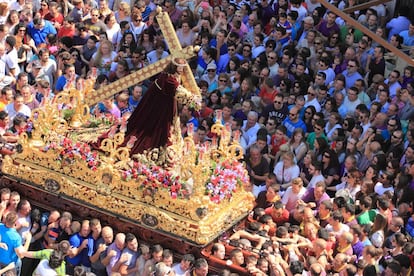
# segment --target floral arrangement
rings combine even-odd
[[[149,165],[142,162],[135,161],[130,164],[131,168],[127,170],[120,170],[121,179],[125,181],[136,180],[142,180],[139,188],[143,190],[143,194],[153,196],[159,188],[167,190],[173,199],[179,198],[188,199],[191,194],[191,184],[185,182],[180,176],[157,165]],[[243,188],[243,184],[249,181],[248,175],[244,165],[236,160],[227,159],[217,162],[213,162],[210,170],[206,172],[210,174],[205,186],[205,194],[208,195],[211,201],[218,204],[225,200],[230,200],[236,191]],[[87,165],[91,170],[96,171],[101,164],[98,151],[92,151],[90,146],[86,143],[80,142],[75,142],[67,136],[57,142],[50,142],[42,148],[43,153],[52,150],[59,151],[58,159],[64,166],[72,164],[74,160],[78,158],[85,161]]]
[[[243,164],[235,160],[224,160],[219,163],[213,164],[212,168],[212,172],[210,177],[206,185],[206,193],[210,198],[212,202],[219,203],[226,199],[230,199],[235,191],[236,192],[238,188],[242,188],[243,183],[247,183],[249,180],[246,169],[244,168]]]
[[[180,176],[174,174],[158,166],[148,166],[140,162],[134,162],[131,169],[122,171],[121,176],[121,180],[128,181],[132,179],[137,179],[142,177],[143,180],[140,188],[147,189],[156,190],[160,188],[168,190],[172,198],[188,198],[190,194],[186,187],[186,185],[180,178]]]
[[[195,111],[199,111],[201,108],[201,97],[198,95],[196,95],[191,92],[181,85],[179,85],[176,92],[175,97],[178,102],[184,105],[186,105],[195,110]]]
[[[116,120],[116,118],[109,113],[106,113],[100,116],[91,116],[88,120],[88,121],[83,124],[83,127],[86,128],[94,128],[102,126],[109,126],[113,125]]]
[[[98,152],[92,151],[90,146],[86,143],[80,142],[73,142],[70,138],[64,137],[59,143],[55,142],[52,142],[43,147],[42,151],[46,152],[50,150],[60,150],[59,155],[59,159],[63,164],[67,165],[71,163],[75,158],[79,158],[83,160],[87,163],[88,167],[94,171],[100,166],[101,162],[99,159]]]

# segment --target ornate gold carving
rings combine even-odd
[[[176,58],[182,58],[187,60],[195,55],[199,51],[200,47],[189,46],[184,49],[182,49],[180,42],[177,37],[173,26],[169,17],[168,13],[162,11],[161,7],[157,7],[157,13],[156,17],[159,24],[165,40],[171,53],[171,55],[129,75],[121,79],[107,85],[96,91],[91,91],[85,95],[85,102],[90,106],[110,97],[123,90],[128,88],[161,72],[169,62]],[[185,64],[184,73],[182,77],[182,84],[195,94],[200,95],[198,87],[191,70],[188,64]]]
[[[189,126],[188,137],[182,139],[179,117],[174,118],[168,145],[134,156],[135,161],[129,158],[129,152],[135,137],[132,137],[125,147],[119,147],[124,141],[125,121],[112,127],[107,138],[100,144],[104,154],[90,151],[89,146],[77,141],[79,136],[86,132],[78,128],[89,120],[89,110],[85,103],[91,103],[108,96],[119,88],[123,88],[139,81],[138,76],[142,74],[141,80],[158,73],[174,57],[190,58],[195,53],[192,46],[182,50],[167,14],[158,10],[157,18],[167,39],[172,55],[112,85],[104,86],[101,96],[97,96],[92,81],[85,82],[85,93],[72,89],[60,93],[54,102],[48,103],[40,109],[34,110],[31,120],[33,128],[30,134],[21,134],[20,141],[23,151],[11,157],[7,155],[3,161],[2,171],[11,177],[31,183],[38,188],[89,204],[156,230],[171,233],[198,244],[206,244],[216,237],[236,220],[246,215],[253,206],[254,199],[251,193],[244,191],[241,181],[248,181],[247,172],[238,161],[242,156],[242,149],[238,142],[238,132],[232,140],[230,125],[222,125],[221,112],[216,113],[216,121],[212,130],[215,135],[212,142],[196,145],[193,139],[193,128]],[[188,64],[185,64],[185,73],[182,78],[183,86],[198,96],[199,91]],[[228,183],[215,174],[224,172],[224,168],[230,171],[237,171],[238,177],[233,174]]]

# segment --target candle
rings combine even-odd
[[[240,131],[238,130],[237,129],[234,133],[234,135],[233,140],[239,142],[240,136]]]
[[[185,143],[185,153],[187,154],[188,153],[190,148],[189,143],[187,140]]]
[[[131,137],[128,142],[127,145],[128,148],[132,148],[137,140],[136,136],[131,136]]]
[[[230,138],[231,136],[232,131],[231,128],[231,123],[227,123],[225,124],[226,134],[226,138]]]
[[[189,123],[188,125],[187,123],[187,132],[188,136],[192,137],[194,132],[194,125],[193,123]]]
[[[222,121],[222,110],[218,110],[220,109],[216,110],[216,115],[215,113],[216,117],[216,123],[221,123]]]
[[[94,67],[92,69],[92,78],[95,79],[97,78],[97,69],[98,68]]]
[[[79,83],[79,89],[81,92],[85,92],[83,91],[84,89],[84,79],[81,79]]]
[[[126,132],[127,128],[127,121],[125,117],[122,117],[121,121],[120,132]]]
[[[108,137],[112,139],[115,135],[117,130],[117,126],[115,125],[113,126],[112,126],[109,133],[108,132]]]
[[[217,136],[213,136],[212,139],[212,146],[213,148],[217,148]]]
[[[202,146],[199,151],[199,161],[203,160],[204,149]]]

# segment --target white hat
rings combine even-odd
[[[214,63],[209,63],[207,66],[207,70],[213,69],[214,70],[218,69],[217,68],[216,64]]]

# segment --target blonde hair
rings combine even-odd
[[[119,10],[121,7],[124,11],[126,16],[130,16],[131,12],[131,8],[129,4],[125,2],[121,2],[119,5]]]
[[[293,184],[291,185],[300,185],[302,188],[303,184],[303,180],[299,177],[295,178],[294,178],[291,183]]]
[[[129,100],[129,96],[128,93],[122,93],[117,96],[117,101],[120,102],[124,102]]]
[[[100,67],[102,66],[102,60],[103,56],[102,51],[102,46],[106,44],[110,49],[111,53],[113,51],[113,47],[112,43],[108,40],[102,40],[100,43],[99,48],[97,52],[96,57],[94,61],[94,66],[99,68]]]
[[[0,2],[0,15],[5,16],[7,15],[8,7],[8,3],[4,2]]]

